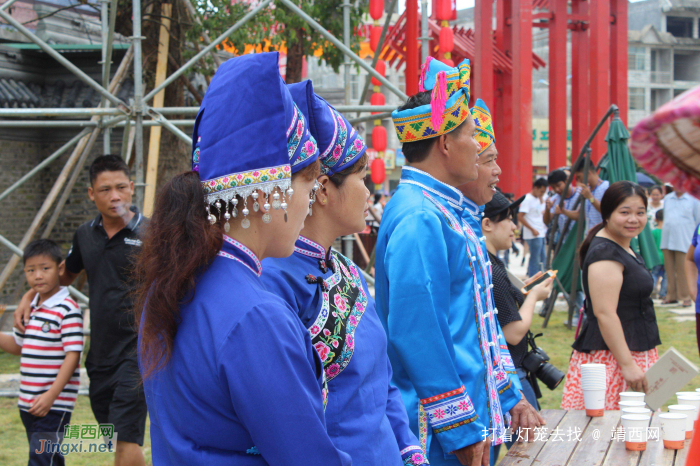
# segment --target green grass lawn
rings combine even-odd
[[[16,405],[17,399],[0,398],[0,466],[20,466],[26,464],[28,445],[25,432]],[[657,308],[657,317],[663,344],[658,349],[660,355],[670,347],[674,347],[700,368],[700,362],[697,347],[694,322],[677,322],[672,318],[675,316],[662,308]],[[532,329],[535,334],[541,331],[545,334],[537,340],[540,347],[544,349],[551,358],[551,362],[562,371],[566,372],[570,355],[574,332],[561,324],[566,314],[557,311],[551,318],[549,328],[541,330],[542,318],[535,316]],[[100,466],[113,464],[113,454],[103,453],[72,455],[66,459],[68,465]],[[91,424],[96,423],[86,396],[80,396],[71,420],[72,424]],[[544,385],[540,384],[543,396],[540,402],[543,409],[559,409],[564,382],[556,390],[550,391]],[[0,373],[16,373],[19,369],[19,358],[3,353],[0,356]],[[151,465],[150,440],[148,425],[144,448],[147,464]],[[696,376],[683,390],[690,391],[700,387],[700,376]],[[666,403],[665,407],[676,402],[675,395]],[[506,454],[503,448],[501,454]]]

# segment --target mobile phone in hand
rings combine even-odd
[[[526,295],[535,287],[548,279],[553,277],[557,275],[557,270],[549,270],[541,275],[531,282],[527,284],[522,288],[521,287],[521,292]]]

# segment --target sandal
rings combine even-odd
[[[682,307],[690,307],[692,306],[692,302],[689,300],[684,300],[682,304]]]
[[[671,301],[666,300],[662,301],[663,306],[664,305],[673,304],[678,304],[678,302],[677,300]]]

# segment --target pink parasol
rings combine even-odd
[[[630,141],[630,149],[633,156],[644,169],[679,189],[687,192],[700,199],[700,86],[685,92],[658,109],[651,115],[640,121],[634,129]]]

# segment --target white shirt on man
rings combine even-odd
[[[536,237],[530,229],[523,225],[523,239],[527,240],[531,239],[542,238],[546,236],[547,227],[544,222],[543,216],[546,206],[546,204],[543,198],[538,198],[529,193],[525,197],[519,208],[519,212],[525,214],[524,217],[525,221],[534,229],[539,233]]]

